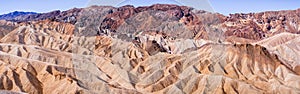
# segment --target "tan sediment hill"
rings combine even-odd
[[[5,21],[6,20],[0,20],[0,32],[1,30],[0,35],[0,39],[10,32],[16,28],[17,28],[18,24],[17,26],[17,23]]]
[[[69,10],[63,15],[58,12],[55,14],[46,14],[52,17],[59,17],[59,21],[55,18],[44,20],[38,20],[48,16],[42,16],[35,21],[23,22],[13,24],[14,28],[5,31],[0,41],[0,89],[4,92],[21,92],[33,94],[105,94],[109,93],[136,94],[146,94],[150,93],[159,94],[203,94],[214,94],[227,93],[232,94],[239,93],[272,94],[276,93],[285,94],[289,93],[296,94],[300,93],[299,52],[299,36],[296,32],[278,34],[266,32],[262,33],[257,32],[252,29],[244,29],[246,33],[227,33],[235,27],[228,28],[223,24],[227,24],[226,17],[219,14],[209,13],[202,11],[193,10],[188,7],[172,5],[152,5],[154,6],[136,8],[129,6],[118,8],[106,6],[95,6],[87,8]],[[255,34],[272,34],[263,38]],[[72,19],[74,16],[76,20]]]
[[[297,34],[285,33],[281,33],[274,36],[264,40],[257,42],[256,44],[262,45],[269,49],[269,51],[273,53],[278,55],[281,60],[285,62],[287,66],[288,66],[292,69],[297,73],[299,74],[300,62],[300,36]]]

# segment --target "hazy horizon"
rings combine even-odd
[[[268,11],[289,10],[294,10],[300,8],[300,1],[294,0],[284,0],[286,1],[278,0],[266,0],[262,1],[258,0],[246,0],[242,1],[238,0],[227,0],[226,2],[219,0],[209,0],[209,5],[205,7],[208,11],[209,10],[220,13],[226,15],[236,13],[244,13],[259,12]],[[83,8],[88,6],[91,1],[98,1],[96,0],[59,0],[61,1],[55,0],[21,0],[23,1],[16,0],[12,0],[6,1],[2,0],[0,4],[0,15],[5,14],[16,11],[33,12],[43,13],[52,11],[56,10],[60,10],[62,11],[74,8]],[[131,0],[111,0],[110,2],[114,1],[119,2],[118,4],[120,5],[131,4],[133,3],[127,2]],[[176,1],[174,0],[151,0],[152,3],[164,1],[163,3],[168,3],[175,4],[172,2],[168,2],[171,1]],[[199,3],[202,0],[200,0],[197,5],[195,2],[193,6],[200,7],[201,7],[208,4],[204,3]],[[195,0],[192,2],[182,5],[192,6],[191,3],[192,5]],[[132,4],[141,5],[145,5],[139,2],[138,3],[134,3]],[[175,0],[178,1],[184,1],[182,0]],[[118,6],[116,5],[111,5],[114,6]],[[207,0],[203,0],[202,1],[206,1]],[[100,1],[102,0],[97,0]]]

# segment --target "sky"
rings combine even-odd
[[[87,5],[88,0],[0,0],[0,14],[9,13],[9,12],[18,11],[35,12],[49,12],[55,10],[65,10],[70,9],[76,7],[85,7],[86,3]]]
[[[179,4],[184,5],[207,9],[208,10],[221,13],[222,14],[227,15],[231,13],[243,13],[258,12],[276,10],[287,10],[296,9],[300,8],[300,0],[208,0],[173,0],[143,0],[145,1],[139,0],[85,0],[0,0],[0,14],[3,14],[15,11],[40,12],[38,13],[49,12],[55,10],[65,10],[77,7],[77,8],[81,8],[86,7],[93,4],[106,4],[115,6],[127,4],[143,5],[151,4],[156,2],[163,3]]]
[[[219,12],[223,14],[236,13],[242,13],[259,12],[268,11],[285,10],[294,10],[300,8],[300,0],[226,0],[222,0],[223,2],[220,2],[221,0],[211,0],[211,3],[215,11]],[[225,2],[223,1],[227,1]]]

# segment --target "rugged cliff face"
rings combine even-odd
[[[0,54],[0,88],[4,92],[23,92],[37,94],[48,93],[52,94],[63,93],[82,93],[86,94],[95,93],[166,93],[170,94],[177,93],[210,93],[257,93],[261,94],[266,93],[300,93],[300,71],[299,28],[299,10],[271,12],[258,13],[252,14],[235,14],[228,17],[215,13],[211,13],[194,9],[186,6],[168,5],[157,4],[150,6],[136,8],[131,6],[124,6],[119,8],[107,6],[95,6],[79,9],[73,9],[61,12],[60,11],[34,15],[18,16],[13,22],[1,21]]]
[[[299,34],[300,29],[299,27],[300,9],[296,9],[298,10],[278,11],[272,11],[259,13],[241,14],[235,14],[229,15],[231,16],[227,18],[227,22],[225,22],[225,26],[230,27],[228,31],[227,35],[234,35],[239,37],[243,37],[257,40],[266,38],[283,32],[287,32]],[[255,34],[255,36],[252,35]]]
[[[299,34],[300,29],[299,26],[300,9],[295,10],[277,11],[272,11],[257,13],[241,14],[230,14],[230,16],[226,16],[216,13],[211,13],[199,10],[196,10],[190,7],[173,5],[157,4],[155,5],[135,8],[135,7],[129,5],[117,8],[108,6],[94,6],[86,8],[76,8],[65,11],[53,11],[48,13],[44,13],[18,16],[7,20],[18,22],[39,21],[48,19],[52,21],[75,24],[76,27],[78,27],[75,31],[80,35],[95,36],[105,31],[116,32],[115,35],[123,36],[127,34],[131,34],[136,32],[153,31],[163,32],[173,37],[184,38],[209,39],[208,37],[216,34],[207,34],[216,29],[217,33],[222,32],[222,36],[229,37],[229,36],[238,37],[254,40],[261,40],[283,32],[287,32]]]

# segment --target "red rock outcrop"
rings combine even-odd
[[[298,10],[275,11],[271,11],[258,13],[240,14],[231,14],[227,19],[225,23],[224,22],[225,27],[229,27],[227,31],[225,32],[229,35],[233,35],[250,39],[260,40],[283,32],[287,32],[299,34],[300,30],[299,26],[300,14],[299,16],[300,10],[300,9],[296,9]]]

